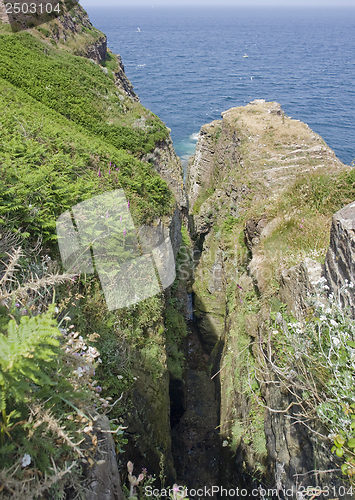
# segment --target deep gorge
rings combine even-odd
[[[349,485],[340,470],[342,462],[331,450],[333,442],[324,423],[317,416],[295,362],[302,349],[287,345],[288,323],[297,318],[305,327],[312,322],[315,306],[309,306],[309,294],[315,295],[318,281],[323,277],[335,294],[354,277],[354,174],[306,124],[286,116],[279,103],[260,100],[222,112],[222,118],[200,128],[195,155],[190,159],[184,186],[182,165],[174,150],[167,127],[157,117],[142,106],[124,72],[121,58],[108,51],[106,37],[92,26],[83,8],[76,6],[59,19],[25,33],[11,34],[5,21],[1,26],[0,51],[4,138],[0,158],[3,169],[1,220],[6,230],[0,246],[4,255],[12,250],[13,240],[8,235],[26,228],[31,245],[42,236],[44,253],[61,265],[55,238],[55,220],[74,203],[120,187],[125,190],[137,227],[148,223],[168,229],[176,263],[176,282],[159,294],[123,310],[108,313],[98,276],[82,277],[57,293],[69,306],[58,318],[61,322],[69,315],[77,334],[94,340],[102,359],[92,377],[104,403],[103,416],[84,422],[87,442],[77,458],[81,466],[78,484],[63,481],[57,493],[67,500],[77,498],[79,484],[85,484],[84,500],[119,500],[136,497],[121,487],[133,480],[126,465],[132,461],[137,477],[142,469],[155,476],[157,489],[177,484],[192,489],[219,487],[245,491],[248,498],[312,498],[313,493],[300,495],[301,488],[317,487],[334,494]],[[342,293],[341,302],[354,310],[353,294]],[[11,498],[9,484],[4,479],[0,497]],[[318,397],[326,393],[327,380],[318,381]],[[47,489],[39,498],[53,500],[53,490]],[[343,410],[351,415],[350,395]],[[73,86],[60,79],[66,72]],[[264,494],[257,488],[272,489],[273,494]],[[148,497],[138,487],[139,500]]]

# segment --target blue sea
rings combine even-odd
[[[177,154],[185,160],[194,153],[197,133],[202,125],[220,117],[221,112],[232,107],[244,105],[257,98],[278,101],[287,115],[305,122],[322,137],[344,163],[350,164],[355,157],[355,8],[339,9],[247,8],[150,8],[88,7],[91,22],[108,36],[108,45],[114,53],[119,53],[122,57],[126,72],[143,104],[161,118],[171,130],[171,134]]]

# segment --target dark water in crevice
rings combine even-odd
[[[219,398],[216,393],[215,380],[211,380],[210,369],[210,356],[203,348],[199,339],[197,327],[193,320],[187,322],[188,333],[186,345],[186,356],[187,364],[184,382],[180,389],[184,394],[183,401],[180,394],[180,412],[177,404],[179,396],[174,392],[171,411],[172,417],[172,452],[177,475],[178,484],[191,488],[199,488],[210,487],[218,484],[219,470],[220,441],[219,436]]]

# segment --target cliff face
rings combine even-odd
[[[110,74],[118,88],[133,100],[139,102],[139,98],[135,93],[132,85],[125,74],[121,57],[112,53],[107,47],[107,36],[93,26],[87,13],[79,3],[75,3],[69,10],[67,4],[63,3],[61,7],[63,14],[47,23],[43,23],[36,27],[27,29],[27,31],[40,39],[51,47],[56,47],[61,50],[67,51],[75,55],[85,57],[102,66],[103,70]],[[4,4],[0,4],[0,21],[5,25],[9,25],[9,21]]]
[[[79,4],[63,16],[50,22],[31,29],[26,33],[10,34],[6,26],[0,26],[2,69],[0,84],[4,99],[12,96],[3,121],[4,142],[19,140],[34,158],[36,147],[40,143],[41,159],[33,160],[32,169],[42,173],[45,164],[50,170],[52,159],[58,154],[62,155],[61,166],[71,179],[68,190],[85,178],[79,192],[88,197],[120,187],[129,192],[129,199],[138,221],[164,225],[169,231],[175,257],[180,246],[182,220],[187,217],[187,203],[183,180],[182,164],[174,152],[168,130],[160,120],[142,106],[125,74],[121,58],[108,51],[106,37],[92,26],[87,15]],[[164,320],[169,291],[123,312],[119,311],[110,317],[100,299],[90,314],[84,317],[96,293],[85,293],[82,306],[71,314],[73,322],[81,320],[83,336],[100,329],[106,361],[102,363],[103,378],[100,382],[108,396],[123,403],[116,405],[110,415],[128,427],[125,435],[128,441],[125,455],[119,454],[121,470],[125,474],[127,461],[132,461],[137,469],[147,468],[149,474],[163,474],[169,485],[176,479],[171,450],[169,381]],[[114,447],[112,440],[102,445],[102,453],[111,455],[105,465],[90,471],[93,491],[88,497],[121,498],[120,481],[113,459]],[[64,202],[56,200],[52,205],[54,212],[46,215],[52,217],[51,230],[55,233],[55,221],[63,205],[68,206],[81,201],[77,192]],[[48,187],[47,198],[56,188],[53,178],[62,174],[54,166],[51,179],[39,183]],[[14,116],[26,124],[26,129],[13,127]],[[16,161],[16,168],[21,172],[26,170],[28,163]],[[24,70],[35,83],[28,89]],[[62,68],[60,78],[56,78],[57,67]],[[92,62],[80,60],[80,56],[90,58]],[[89,104],[94,107],[87,117]],[[23,46],[28,50],[25,61]],[[9,164],[15,161],[9,153]],[[17,51],[14,67],[14,46]],[[44,85],[45,92],[36,91]],[[26,175],[17,180],[20,185]],[[38,200],[46,196],[38,193]],[[5,154],[1,149],[1,162]],[[153,197],[146,194],[147,187]],[[30,59],[37,64],[27,64]]]
[[[186,381],[190,392],[185,399],[174,396],[176,405],[192,405],[185,414],[178,408],[180,420],[175,428],[175,463],[181,462],[189,481],[194,481],[202,469],[204,481],[218,480],[219,484],[247,486],[265,483],[278,490],[305,485],[328,486],[329,476],[315,479],[307,474],[316,467],[325,471],[339,467],[326,442],[318,439],[324,429],[310,429],[297,422],[297,406],[293,405],[292,384],[287,387],[265,370],[262,361],[272,362],[273,337],[278,334],[269,327],[275,314],[281,329],[285,326],[279,316],[285,305],[300,320],[307,311],[307,294],[313,291],[323,272],[322,264],[328,247],[331,209],[322,210],[333,182],[349,170],[308,126],[285,115],[279,104],[257,100],[242,108],[234,108],[222,114],[222,119],[202,127],[194,157],[188,166],[187,197],[183,183],[182,166],[174,151],[167,129],[142,106],[125,74],[121,58],[109,52],[106,36],[94,28],[84,10],[77,5],[59,18],[29,31],[41,41],[40,52],[55,59],[55,53],[68,52],[77,66],[79,56],[91,59],[82,71],[99,82],[93,91],[101,121],[100,134],[80,116],[77,129],[75,112],[71,117],[56,108],[57,99],[50,96],[42,103],[37,102],[45,93],[40,91],[33,98],[25,85],[21,87],[21,71],[13,82],[2,86],[3,95],[12,95],[4,127],[9,141],[20,136],[19,144],[30,142],[29,152],[34,155],[32,140],[40,145],[40,152],[53,158],[61,150],[64,163],[75,164],[69,171],[71,181],[93,171],[89,185],[101,189],[114,189],[118,182],[132,190],[132,205],[143,206],[143,215],[155,213],[154,224],[164,224],[169,230],[175,257],[180,247],[182,222],[189,223],[195,243],[196,269],[188,277],[180,280],[174,300],[184,307],[191,280],[199,339],[205,350],[198,348],[190,364]],[[113,416],[126,428],[125,455],[119,454],[121,470],[124,476],[128,460],[156,475],[165,476],[168,485],[176,481],[171,444],[169,383],[183,394],[184,381],[176,375],[183,365],[177,343],[184,343],[176,313],[171,313],[170,290],[162,296],[114,317],[102,318],[95,288],[89,290],[83,308],[89,312],[77,321],[89,326],[87,333],[100,329],[108,368],[103,377],[111,398],[119,400],[124,394],[124,407]],[[333,292],[353,277],[353,203],[334,216],[325,272]],[[89,475],[93,490],[86,498],[122,499],[113,441],[103,438],[98,465]],[[145,187],[136,176],[138,169],[144,169],[146,185],[157,172],[174,197],[171,209],[158,211],[155,201],[156,192],[149,192],[149,207],[142,195]],[[198,343],[196,331],[187,341],[190,358]],[[115,157],[125,175],[111,173],[111,161]],[[129,371],[131,379],[130,390],[118,384]],[[108,422],[104,420],[95,432],[109,434]],[[25,167],[15,155],[11,160],[21,172]],[[26,127],[13,124],[13,115],[19,115]],[[175,362],[174,373],[168,369],[168,356]],[[32,168],[50,161],[41,156]],[[215,381],[216,394],[209,400],[213,391],[211,377]],[[203,449],[196,461],[194,447]],[[331,484],[340,485],[340,479],[334,475]],[[5,71],[1,77],[10,79],[13,73]],[[325,191],[318,181],[328,179]],[[343,297],[354,308],[353,297]],[[165,333],[170,328],[170,346]],[[21,93],[23,103],[14,102]],[[26,115],[24,103],[32,109]],[[45,91],[56,90],[46,84]],[[87,184],[79,188],[86,194]],[[100,99],[110,98],[110,105]],[[47,120],[52,109],[52,123]],[[8,151],[1,159],[8,161]]]
[[[126,93],[131,98],[135,101],[139,102],[139,98],[135,93],[132,85],[125,74],[121,57],[112,53],[107,47],[107,37],[93,26],[86,11],[78,3],[71,10],[50,23],[50,32],[49,37],[43,30],[47,30],[45,25],[38,31],[42,34],[44,33],[49,40],[54,40],[58,47],[65,50],[71,50],[74,55],[82,56],[91,59],[111,73],[118,88]],[[108,60],[110,63],[108,68],[106,68]]]
[[[191,220],[196,244],[202,251],[195,273],[194,291],[196,320],[200,330],[201,340],[212,354],[212,361],[221,360],[214,368],[220,399],[220,423],[221,449],[220,482],[227,485],[242,484],[249,486],[258,478],[278,488],[293,488],[294,495],[300,485],[326,485],[330,477],[313,478],[308,473],[316,461],[318,470],[336,469],[329,445],[307,427],[296,422],[296,411],[290,391],[264,370],[262,361],[273,346],[270,330],[271,319],[285,303],[296,317],[302,318],[307,307],[307,294],[312,291],[322,275],[322,263],[328,247],[331,211],[319,213],[313,204],[313,182],[320,178],[335,179],[349,171],[319,137],[305,124],[287,117],[278,104],[257,100],[242,108],[234,108],[222,113],[222,119],[202,127],[197,144],[196,153],[188,168],[187,181]],[[341,212],[336,216],[337,237],[334,230],[327,263],[343,238],[344,262],[350,263],[352,251],[339,227],[349,223],[340,219],[351,219]],[[342,480],[332,477],[333,484]],[[338,274],[333,265],[332,275]]]

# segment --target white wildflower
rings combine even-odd
[[[24,455],[22,459],[22,467],[24,467],[28,466],[31,462],[31,456],[28,454],[24,454]]]

